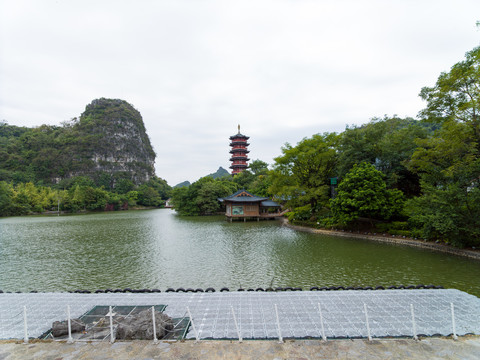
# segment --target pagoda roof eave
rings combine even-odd
[[[233,135],[228,138],[231,140],[232,140],[236,138],[239,138],[248,140],[249,138],[249,137],[245,135],[238,133],[240,134]]]
[[[251,144],[245,141],[235,141],[237,142],[232,142],[228,145],[231,146],[232,146],[232,147],[236,145],[250,146],[249,145]]]

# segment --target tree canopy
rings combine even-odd
[[[285,200],[288,207],[292,209],[301,206],[308,205],[313,212],[315,212],[326,204],[329,198],[329,178],[335,176],[337,155],[336,146],[338,142],[338,135],[334,133],[315,134],[310,138],[305,138],[294,147],[287,143],[282,149],[283,155],[276,158],[271,175],[271,182],[270,191],[275,194],[277,199]]]
[[[156,207],[163,206],[170,195],[171,189],[163,179],[155,178],[140,186],[124,188],[119,192],[109,191],[101,187],[97,187],[91,178],[81,176],[72,179],[61,188],[54,188],[40,185],[36,185],[31,182],[14,184],[0,181],[0,216],[23,215],[33,213],[40,213],[48,211],[66,211],[71,212],[90,211],[118,210],[138,206]]]
[[[403,210],[404,200],[404,195],[400,190],[394,189],[388,189],[383,179],[384,175],[371,164],[364,162],[360,164],[355,164],[351,170],[346,174],[343,180],[338,187],[338,194],[330,203],[332,210],[334,224],[347,225],[361,217],[371,219],[384,220],[388,220],[397,215]]]
[[[425,238],[436,238],[443,239],[458,246],[480,245],[480,137],[480,46],[466,53],[466,58],[453,66],[450,71],[440,74],[434,87],[424,87],[419,95],[427,102],[426,108],[419,113],[426,120],[442,125],[432,136],[417,141],[418,146],[407,166],[421,178],[422,195],[410,200],[407,205],[407,210],[412,226],[421,229]]]
[[[449,72],[445,72],[441,73],[433,87],[423,87],[420,93],[421,98],[427,102],[427,107],[420,112],[420,117],[436,122],[442,123],[447,120],[452,120],[468,124],[473,130],[476,137],[480,139],[480,47],[477,47],[466,53],[465,60],[459,62],[452,66]]]
[[[238,190],[238,185],[231,180],[217,179],[207,176],[200,179],[189,186],[177,188],[173,189],[172,202],[177,212],[182,215],[186,215],[190,216],[195,215],[210,215],[215,214],[221,210],[221,205],[217,198],[225,197],[233,193]]]

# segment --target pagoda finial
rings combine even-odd
[[[238,134],[240,134],[240,124],[238,124]]]

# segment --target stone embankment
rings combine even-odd
[[[382,236],[372,234],[343,231],[320,229],[316,229],[303,226],[291,225],[286,218],[282,218],[283,225],[298,231],[335,236],[340,236],[344,237],[365,239],[379,242],[416,247],[457,255],[474,259],[480,260],[480,251],[478,250],[459,249],[445,244],[429,242],[421,240],[418,240],[388,235]]]

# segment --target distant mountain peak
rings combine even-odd
[[[178,185],[173,186],[173,188],[177,188],[186,187],[190,186],[192,184],[188,181],[183,181],[183,182],[176,184]]]
[[[214,179],[220,178],[226,176],[230,176],[230,174],[227,170],[220,166],[217,170],[216,172],[215,172],[202,177],[210,177]],[[174,186],[174,188],[178,188],[188,186],[189,186],[192,184],[188,181],[184,181]]]
[[[216,172],[208,175],[207,176],[214,178],[214,179],[222,177],[230,174],[227,170],[220,166]]]

